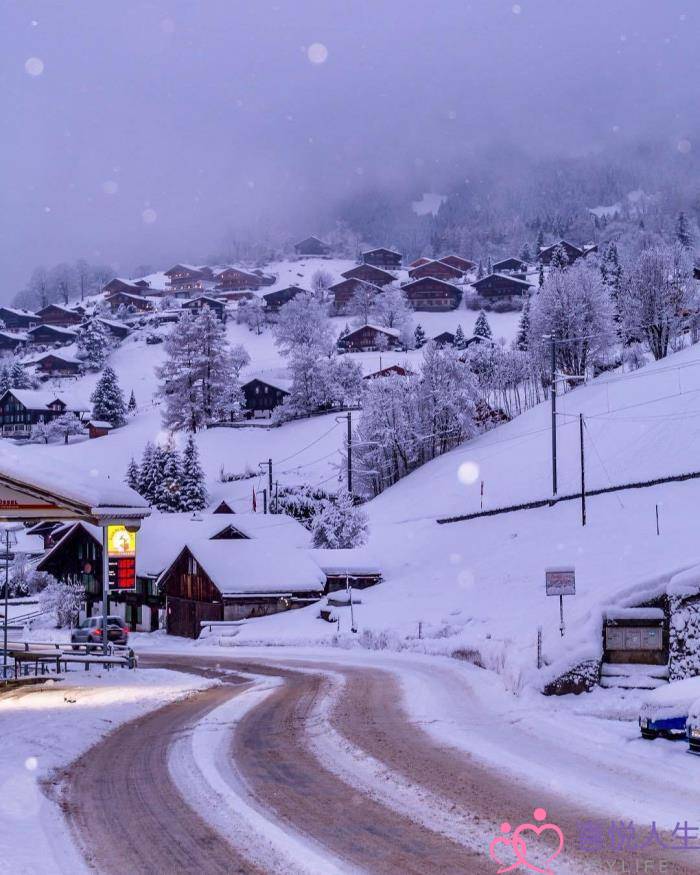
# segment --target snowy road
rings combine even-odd
[[[532,820],[534,808],[543,807],[569,838],[551,870],[559,874],[628,871],[638,860],[650,862],[643,871],[700,873],[700,859],[694,851],[683,854],[651,845],[636,854],[578,849],[574,839],[579,823],[601,815],[608,800],[593,808],[557,768],[555,753],[542,744],[541,768],[550,763],[557,780],[548,786],[473,757],[454,726],[488,739],[497,716],[470,688],[469,677],[424,660],[369,658],[341,652],[311,659],[268,653],[264,655],[147,655],[141,663],[225,677],[229,682],[159,710],[116,731],[66,775],[65,807],[87,859],[97,872],[162,873],[208,872],[339,873],[493,873],[498,867],[488,856],[489,845],[505,819],[515,825]],[[518,747],[518,727],[498,726],[498,743]],[[430,701],[430,723],[419,717],[430,688],[443,699]],[[529,857],[541,863],[550,851],[543,839]],[[582,785],[588,780],[585,770],[578,777]]]

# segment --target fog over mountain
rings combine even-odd
[[[281,0],[251,3],[240,0],[122,0],[118,2],[35,0],[1,5],[3,135],[0,143],[3,205],[0,252],[6,282],[1,295],[9,300],[36,265],[86,258],[127,273],[140,263],[159,265],[175,259],[204,259],[236,235],[284,240],[323,230],[339,215],[382,195],[409,203],[426,191],[447,192],[476,181],[484,191],[518,182],[532,162],[590,161],[635,170],[625,184],[650,184],[660,166],[674,175],[680,190],[695,198],[700,86],[700,7],[680,0],[525,0],[521,2],[445,0],[429,5],[391,0]],[[639,167],[646,179],[633,178]]]

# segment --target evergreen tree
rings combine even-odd
[[[102,322],[95,318],[92,318],[82,324],[79,329],[76,343],[78,351],[78,357],[85,361],[88,368],[98,370],[104,365],[109,351],[109,338]]]
[[[364,511],[354,505],[353,498],[345,489],[341,489],[334,499],[324,502],[322,511],[315,517],[312,530],[312,538],[314,547],[320,548],[339,549],[351,548],[361,546],[366,542],[368,534],[368,519]]]
[[[569,261],[565,250],[561,245],[557,245],[553,251],[550,264],[551,270],[565,270],[569,265]]]
[[[522,351],[527,351],[529,347],[530,321],[530,299],[526,295],[515,342],[515,348]]]
[[[536,259],[539,255],[544,246],[544,235],[542,229],[540,228],[537,235],[536,241],[534,247],[534,253]]]
[[[137,490],[141,496],[153,504],[155,500],[156,487],[158,482],[159,470],[159,465],[157,457],[158,450],[152,441],[148,441],[145,446],[139,470],[138,483]]]
[[[140,472],[139,467],[132,455],[132,457],[126,471],[125,480],[128,486],[138,492],[140,491]]]
[[[178,512],[182,510],[182,463],[180,455],[171,441],[163,447],[157,447],[153,465],[158,468],[159,478],[155,491],[154,502],[155,507],[162,512]]]
[[[486,339],[492,339],[492,332],[485,313],[482,309],[480,312],[475,324],[474,331],[474,336]]]
[[[9,372],[9,376],[11,387],[17,389],[29,389],[33,386],[25,368],[16,358],[13,362]]]
[[[521,248],[519,256],[522,261],[527,262],[531,261],[532,257],[529,246],[526,241]]]
[[[93,405],[92,417],[96,420],[105,421],[116,427],[123,425],[126,419],[126,404],[114,370],[108,366],[104,370],[90,398]]]
[[[426,343],[427,339],[426,334],[422,326],[423,325],[418,324],[415,329],[414,334],[415,344],[416,348],[420,348]]]
[[[676,237],[681,246],[687,250],[692,250],[694,246],[694,237],[689,223],[685,213],[681,211],[678,217],[676,227]]]
[[[130,395],[127,407],[128,412],[131,416],[137,411],[137,405],[134,392],[132,388]]]
[[[194,437],[190,434],[183,454],[182,469],[181,505],[183,511],[196,511],[205,510],[207,503],[207,493],[205,485],[204,474],[200,464],[198,450]]]
[[[463,350],[466,345],[466,340],[461,324],[458,324],[455,334],[454,344],[455,348],[459,350]]]
[[[487,275],[491,275],[493,272],[493,266],[492,259],[489,255],[487,262],[487,268],[486,266]]]
[[[11,383],[10,370],[7,364],[5,363],[0,370],[0,394],[11,388]]]
[[[484,270],[483,265],[481,260],[479,260],[477,270],[477,279],[480,279],[484,277]]]
[[[545,280],[544,265],[541,261],[539,265],[538,276],[538,283],[539,289],[543,287]]]

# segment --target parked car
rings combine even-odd
[[[691,708],[700,698],[700,677],[693,677],[667,684],[648,693],[641,706],[639,716],[640,731],[643,738],[650,739],[661,737],[677,739],[686,737],[686,724]]]
[[[82,621],[81,625],[71,632],[71,642],[76,650],[80,644],[101,644],[103,640],[103,616],[93,616]],[[109,642],[122,645],[127,645],[129,631],[127,625],[121,617],[109,615],[107,619],[107,634]]]
[[[689,746],[688,752],[696,755],[700,755],[700,698],[691,705],[686,725],[686,734]]]

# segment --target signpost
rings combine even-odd
[[[103,652],[106,656],[108,649],[108,629],[109,591],[123,591],[135,589],[136,581],[135,569],[136,533],[125,525],[109,524],[103,526],[103,642]]]
[[[575,569],[572,567],[553,567],[545,569],[546,596],[558,596],[560,603],[560,632],[562,637],[564,636],[565,628],[563,606],[563,595],[575,595]]]

